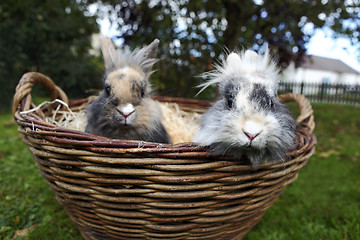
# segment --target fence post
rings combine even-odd
[[[334,103],[337,103],[339,98],[339,83],[338,83],[333,87],[335,88],[334,99]]]
[[[322,102],[324,97],[325,85],[324,83],[321,84],[320,97],[320,101]]]
[[[339,84],[337,83],[335,87],[335,102],[339,101],[338,100],[338,96],[339,92],[338,94],[339,88]]]
[[[301,85],[300,93],[303,94],[304,84],[304,82],[302,82]]]

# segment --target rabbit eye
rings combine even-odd
[[[108,97],[110,94],[110,90],[111,90],[110,86],[106,86],[105,88],[105,92]]]
[[[233,96],[229,95],[227,98],[227,104],[229,108],[232,108],[234,99]]]
[[[269,103],[272,110],[274,107],[274,103],[273,99],[270,99],[270,103]]]
[[[143,98],[145,94],[145,92],[143,88],[141,88],[141,93],[140,91],[141,94],[142,99]]]

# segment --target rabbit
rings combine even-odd
[[[87,109],[87,123],[85,132],[117,139],[140,140],[144,141],[170,144],[171,140],[165,128],[162,123],[162,114],[159,104],[150,97],[151,87],[149,82],[149,78],[153,64],[157,61],[155,58],[158,46],[159,40],[155,39],[151,44],[141,49],[135,49],[133,52],[121,50],[117,52],[112,42],[109,38],[104,38],[101,49],[103,54],[105,66],[105,76],[103,80],[104,89],[97,98],[90,103]]]
[[[292,116],[286,106],[277,100],[278,78],[278,70],[275,63],[270,55],[268,48],[263,55],[259,55],[255,52],[251,50],[239,52],[232,52],[228,54],[223,64],[215,66],[215,70],[202,74],[203,79],[204,78],[209,80],[198,87],[203,87],[200,92],[210,85],[217,83],[220,97],[202,116],[199,130],[195,134],[194,141],[200,145],[205,146],[209,146],[209,150],[218,155],[227,155],[239,159],[245,156],[250,162],[253,168],[257,169],[259,164],[276,160],[285,161],[287,157],[287,153],[293,149],[295,144],[297,123]]]

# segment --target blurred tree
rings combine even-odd
[[[198,89],[192,88],[198,84],[199,79],[193,77],[205,71],[212,69],[212,64],[220,57],[225,47],[231,50],[238,48],[252,48],[256,50],[263,49],[263,45],[267,44],[278,58],[281,67],[285,67],[292,59],[298,64],[301,60],[306,50],[306,46],[315,29],[325,27],[333,29],[337,35],[347,36],[355,44],[359,42],[359,9],[360,5],[357,0],[270,0],[212,0],[153,0],[149,1],[139,0],[127,0],[123,1],[109,0],[104,0],[100,2],[96,0],[87,0],[89,4],[96,3],[100,5],[98,12],[99,16],[116,15],[113,24],[118,24],[119,36],[114,36],[123,39],[124,43],[133,47],[141,46],[150,42],[155,38],[160,38],[160,54],[162,61],[159,62],[155,80],[160,94],[165,93],[171,95],[193,97]]]
[[[100,31],[94,17],[86,15],[87,5],[75,0],[62,0],[52,1],[30,0],[25,1],[17,0],[2,0],[0,3],[0,85],[1,83],[0,94],[3,99],[0,104],[2,110],[9,109],[15,87],[22,75],[28,71],[39,71],[49,76],[71,97],[79,97],[85,94],[85,90],[95,86],[100,82],[101,68],[99,57],[89,55],[89,50],[91,47],[91,35]]]

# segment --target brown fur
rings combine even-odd
[[[144,80],[145,76],[142,72],[138,72],[132,68],[126,67],[121,69],[120,69],[113,72],[109,73],[105,83],[111,86],[112,94],[123,103],[130,103],[134,105],[139,105],[139,93],[141,89],[138,87],[145,84]]]

